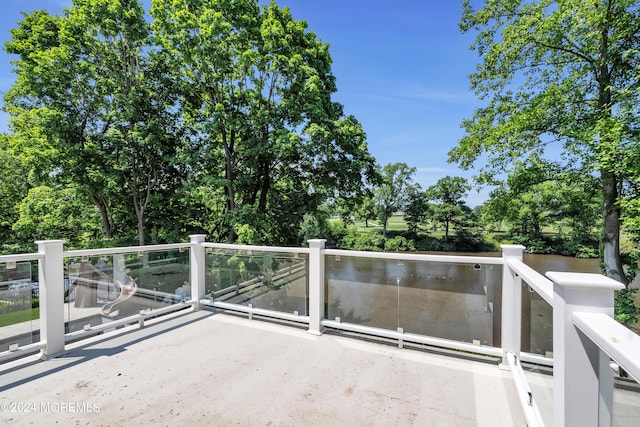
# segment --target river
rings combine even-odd
[[[483,265],[387,260],[339,256],[330,256],[327,260],[327,318],[395,330],[400,328],[406,333],[415,333],[456,340],[500,347],[502,266],[498,265]],[[544,355],[552,351],[552,316],[551,307],[524,284],[522,295],[522,350]],[[598,259],[581,259],[551,255],[524,254],[524,262],[542,274],[547,271],[568,271],[590,273],[600,273]],[[455,254],[500,257],[501,253]]]

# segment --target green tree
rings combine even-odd
[[[407,193],[407,201],[404,210],[404,219],[407,224],[408,230],[410,233],[417,234],[420,225],[423,224],[428,216],[430,208],[426,192],[423,192],[419,184],[408,186]]]
[[[510,170],[512,161],[552,147],[561,152],[561,169],[579,174],[598,174],[604,211],[603,262],[608,277],[627,283],[620,251],[620,217],[619,190],[628,175],[623,166],[625,157],[637,144],[639,118],[638,65],[640,61],[640,26],[633,24],[640,21],[638,3],[632,0],[524,1],[486,0],[481,8],[474,9],[469,1],[465,1],[463,18],[460,23],[462,31],[479,31],[474,47],[483,58],[476,72],[471,75],[471,86],[480,98],[487,101],[485,106],[476,110],[474,117],[463,122],[466,132],[459,145],[450,152],[450,159],[468,169],[482,154],[487,154],[489,161],[480,176],[490,179]]]
[[[430,207],[430,218],[437,222],[441,222],[445,227],[445,234],[444,241],[448,243],[449,237],[450,225],[453,223],[464,223],[465,218],[471,214],[471,210],[465,203],[465,199],[471,187],[465,178],[447,176],[440,179],[426,190],[426,195],[427,199],[433,202]]]
[[[11,116],[11,124],[16,135],[14,147],[39,176],[41,184],[70,185],[91,199],[100,213],[103,232],[109,238],[132,223],[137,225],[139,244],[145,244],[145,214],[157,191],[167,186],[175,171],[172,161],[177,145],[169,126],[171,107],[163,90],[166,86],[159,73],[163,71],[161,62],[153,62],[149,55],[149,30],[141,5],[135,0],[74,0],[63,16],[52,16],[42,10],[25,15],[12,32],[12,39],[5,45],[7,52],[18,55],[18,60],[14,61],[17,80],[5,97],[5,109]]]
[[[78,246],[83,243],[96,238],[100,229],[99,224],[98,212],[88,198],[71,187],[63,188],[56,188],[44,186],[38,186],[29,190],[28,194],[17,206],[19,217],[13,224],[13,230],[20,239],[24,241],[55,239],[64,239],[70,247]]]
[[[413,175],[416,169],[404,163],[389,163],[381,169],[382,181],[374,190],[374,201],[378,215],[383,225],[383,237],[386,238],[388,219],[397,211],[404,209],[407,197],[407,191],[413,180]]]
[[[361,221],[365,221],[365,227],[369,227],[368,221],[371,219],[375,219],[376,211],[375,202],[374,204],[373,196],[368,195],[362,198],[356,209],[355,216]]]
[[[11,137],[7,135],[0,135],[0,162],[3,166],[0,169],[0,243],[5,244],[16,241],[12,233],[12,227],[19,215],[17,204],[26,196],[29,188],[28,179],[28,171],[24,166],[21,158],[13,154],[9,146],[9,140]]]
[[[180,92],[184,121],[193,131],[201,148],[200,163],[193,172],[199,174],[196,194],[208,196],[200,200],[214,217],[208,228],[214,237],[235,241],[239,227],[247,225],[265,240],[272,242],[297,241],[297,230],[306,214],[312,213],[327,199],[358,197],[368,180],[375,176],[373,159],[367,151],[366,137],[359,122],[353,117],[343,115],[343,107],[330,99],[336,89],[328,47],[307,29],[306,22],[293,19],[288,8],[280,9],[274,1],[261,7],[256,0],[214,0],[207,2],[196,0],[153,0],[151,11],[155,36],[180,78]]]

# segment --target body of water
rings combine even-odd
[[[500,346],[502,266],[388,260],[339,256],[330,256],[327,260],[327,318],[395,330],[400,328],[406,333],[414,333],[467,342],[475,342],[485,345]],[[552,308],[527,286],[523,284],[522,301],[522,350],[544,355],[552,350]],[[566,271],[592,273],[600,273],[598,259],[581,259],[551,255],[524,254],[524,262],[542,274],[548,271]],[[499,253],[466,254],[467,255],[501,257]]]

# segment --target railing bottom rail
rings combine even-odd
[[[501,357],[504,351],[500,348],[478,345],[452,340],[398,331],[343,322],[330,320],[322,320],[321,323],[324,327],[375,336],[397,340],[400,348],[404,342],[420,344],[451,350],[462,351],[482,355],[494,357]]]
[[[144,327],[144,321],[148,319],[182,310],[188,307],[193,307],[196,303],[195,299],[190,301],[186,301],[153,310],[142,311],[138,314],[119,319],[98,325],[92,326],[85,329],[68,333],[65,334],[65,342],[81,339],[90,336],[98,334],[102,332],[126,325],[138,323],[140,327]]]
[[[208,299],[203,299],[199,301],[202,306],[231,311],[240,312],[248,314],[250,319],[255,315],[265,317],[290,321],[293,322],[305,324],[309,324],[309,316],[304,315],[300,315],[296,313],[290,313],[253,307],[250,303],[248,306],[218,301],[212,301]]]
[[[0,363],[20,358],[37,352],[42,349],[46,347],[46,343],[41,341],[39,342],[30,344],[18,347],[17,349],[5,351],[0,353]]]

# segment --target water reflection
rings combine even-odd
[[[404,261],[338,256],[329,256],[326,263],[327,293],[327,318],[332,319],[339,317],[341,321],[394,330],[400,328],[407,332],[467,342],[478,341],[484,345],[500,346],[502,267],[497,265],[483,265]],[[552,351],[552,309],[542,298],[530,289],[528,285],[523,284],[522,301],[522,350],[544,355]],[[598,261],[594,259],[579,259],[559,256],[524,254],[524,262],[543,275],[547,271],[565,271],[599,273]],[[471,255],[501,257],[500,253],[469,254]]]
[[[499,300],[494,297],[500,293],[495,290],[501,283],[499,266],[387,260],[351,257],[339,257],[329,256],[327,260],[327,318],[333,319],[338,317],[343,321],[394,330],[401,327],[405,333],[414,333],[468,342],[478,341],[487,345],[499,345]]]

